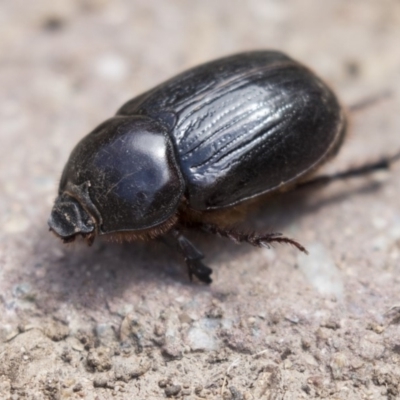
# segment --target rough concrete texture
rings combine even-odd
[[[329,82],[347,106],[389,88],[393,96],[351,116],[349,136],[339,156],[324,169],[333,172],[400,149],[400,3],[396,0],[183,1],[119,0],[2,0],[0,7],[0,340],[0,399],[157,399],[167,397],[190,399],[396,399],[400,393],[399,281],[400,257],[400,165],[393,166],[392,170],[314,190],[295,192],[271,201],[249,217],[247,225],[262,231],[280,230],[304,243],[311,255],[302,257],[294,248],[276,245],[273,249],[257,249],[194,232],[191,237],[207,255],[206,261],[214,270],[212,286],[189,282],[181,258],[158,243],[112,244],[99,240],[89,249],[82,243],[65,246],[48,232],[46,223],[63,165],[76,142],[130,98],[186,68],[220,56],[248,49],[279,48],[310,66]]]

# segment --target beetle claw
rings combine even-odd
[[[306,248],[296,241],[287,237],[280,235],[276,236],[274,236],[268,237],[265,241],[261,241],[260,244],[261,246],[269,248],[271,247],[271,242],[273,242],[284,243],[289,244],[295,247],[300,251],[308,255],[309,254]]]

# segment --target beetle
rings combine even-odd
[[[253,51],[222,58],[190,69],[127,102],[117,112],[115,116],[105,121],[80,141],[72,152],[62,174],[58,194],[48,222],[50,229],[65,242],[73,241],[80,234],[90,245],[97,235],[106,235],[115,240],[160,239],[176,246],[185,259],[191,279],[194,274],[201,282],[210,283],[212,270],[202,263],[203,255],[184,235],[185,228],[197,228],[240,242],[266,247],[275,242],[292,244],[301,251],[307,251],[300,243],[279,233],[247,234],[233,228],[232,222],[239,211],[254,200],[260,199],[312,182],[308,179],[324,162],[337,153],[346,134],[346,119],[344,111],[332,90],[308,68],[279,51]],[[379,168],[388,168],[388,159],[346,173],[322,178],[320,182],[360,174]]]

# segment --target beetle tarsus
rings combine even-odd
[[[189,279],[192,281],[193,275],[197,277],[200,281],[204,283],[209,284],[213,281],[212,280],[210,276],[212,273],[212,269],[203,264],[199,259],[195,260],[187,259],[186,257],[185,261],[188,268]]]
[[[237,243],[241,243],[244,242],[256,247],[265,247],[270,248],[272,243],[282,243],[291,244],[299,250],[307,254],[309,254],[305,247],[296,241],[290,238],[284,236],[280,233],[274,232],[273,233],[261,234],[254,232],[248,233],[242,232],[233,228],[221,228],[215,225],[209,224],[205,224],[201,227],[206,231],[210,233],[215,234],[221,237],[227,238]]]
[[[260,244],[257,244],[257,239],[254,245],[255,246],[265,246],[269,248],[271,242],[284,243],[292,245],[302,252],[306,254],[308,254],[308,253],[307,249],[298,242],[290,238],[284,236],[283,237],[281,233],[271,233],[273,234],[262,235],[258,237]]]

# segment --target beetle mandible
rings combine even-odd
[[[306,253],[305,248],[294,240],[277,233],[257,234],[246,234],[224,224],[222,216],[232,213],[252,199],[284,191],[304,183],[316,169],[338,151],[346,132],[346,121],[344,113],[334,93],[309,69],[279,51],[253,51],[222,58],[191,69],[134,98],[121,107],[115,116],[107,120],[82,139],[72,152],[62,174],[58,194],[48,222],[50,229],[65,242],[73,241],[79,234],[91,245],[96,235],[108,235],[121,240],[153,239],[158,238],[174,243],[185,259],[190,277],[195,276],[201,281],[210,283],[212,270],[202,263],[203,255],[181,232],[186,228],[195,227],[240,242],[246,242],[256,246],[268,246],[274,242],[291,244]],[[347,172],[349,176],[388,166],[386,161]],[[339,174],[322,180],[338,179]]]

